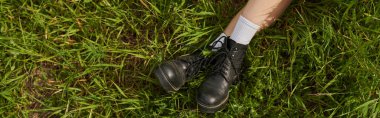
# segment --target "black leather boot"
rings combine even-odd
[[[229,88],[232,83],[237,79],[241,72],[241,67],[245,53],[247,49],[247,45],[239,44],[232,40],[228,38],[224,42],[223,48],[216,53],[215,62],[216,67],[214,72],[212,72],[200,86],[198,90],[197,98],[196,98],[198,105],[200,108],[201,112],[209,113],[213,113],[222,109],[226,104],[228,100],[229,94]]]
[[[178,58],[173,60],[167,61],[158,66],[154,72],[155,75],[157,79],[158,78],[161,85],[165,90],[169,93],[177,91],[189,80],[199,72],[204,64],[207,63],[207,58],[203,57],[200,53],[201,52],[198,52],[194,54],[185,55],[181,56]]]

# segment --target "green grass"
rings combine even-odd
[[[174,94],[166,94],[152,75],[154,68],[163,61],[195,50],[190,45],[201,48],[211,42],[223,29],[238,10],[245,4],[246,0],[179,0],[175,1],[165,0],[89,0],[0,0],[0,117],[155,117],[159,116],[188,117],[213,116],[199,113],[194,99],[197,88],[202,79],[198,79],[185,85],[185,88]],[[293,2],[281,18],[269,28],[257,34],[252,41],[246,57],[249,63],[243,79],[231,89],[229,103],[226,109],[215,114],[216,117],[355,117],[380,117],[380,2],[376,0],[299,0]]]

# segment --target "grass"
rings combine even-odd
[[[160,0],[16,0],[0,0],[0,117],[156,117],[161,116],[184,117],[341,117],[379,117],[380,106],[380,3],[376,0],[302,0],[294,1],[280,19],[269,28],[257,34],[252,41],[246,57],[249,61],[247,70],[239,83],[231,88],[229,103],[226,109],[213,115],[203,114],[198,111],[195,101],[196,90],[203,77],[187,84],[185,88],[174,94],[166,94],[152,75],[154,68],[163,61],[195,50],[190,45],[201,48],[211,42],[223,29],[238,10],[245,4],[246,0],[221,0],[209,1],[203,0],[179,1]]]

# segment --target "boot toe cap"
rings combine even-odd
[[[186,76],[185,78],[184,70],[183,70],[171,61],[169,61],[162,64],[155,70],[156,76],[160,81],[162,87],[163,86],[165,88],[170,88],[170,89],[166,91],[177,91],[185,82]]]
[[[224,80],[220,80],[220,78],[216,78],[212,77],[210,78],[209,78],[202,84],[198,90],[197,98],[197,102],[201,107],[210,108],[210,109],[219,107],[223,105],[227,102],[228,96],[228,83],[223,79]]]
[[[198,104],[203,105],[201,106],[212,107],[217,106],[224,103],[228,96],[229,95],[218,96],[214,95],[204,94],[200,93],[199,95],[198,93],[197,100]]]

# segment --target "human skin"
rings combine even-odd
[[[251,21],[251,22],[260,26],[260,29],[264,29],[272,24],[285,10],[289,5],[291,2],[291,0],[249,0],[247,4],[238,12],[230,22],[229,25],[225,28],[224,32],[227,36],[231,36],[232,33],[239,18],[239,16],[242,16]]]

